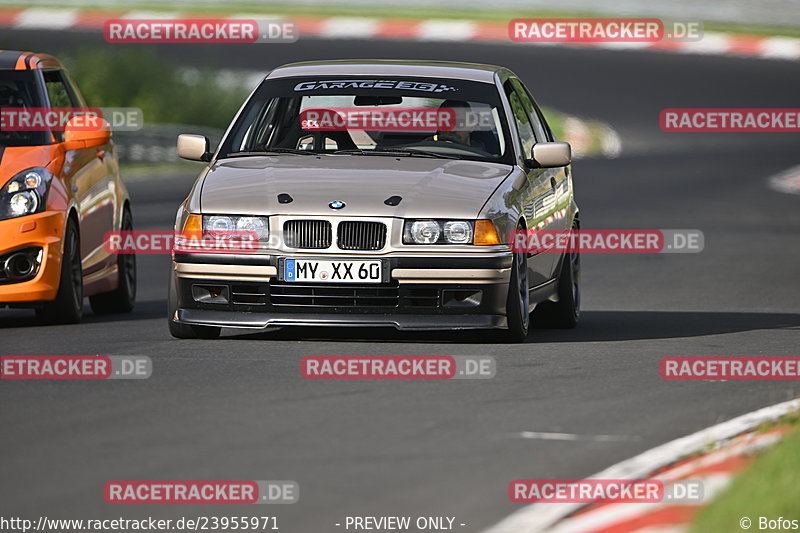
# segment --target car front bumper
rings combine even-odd
[[[64,218],[64,213],[56,211],[47,211],[42,213],[0,221],[0,269],[4,269],[0,276],[0,305],[13,305],[53,300],[56,296],[60,280]],[[36,248],[41,251],[34,273],[20,280],[12,279],[5,274],[5,261],[15,253]]]
[[[293,325],[302,326],[391,327],[401,330],[438,330],[503,328],[507,327],[505,314],[511,263],[511,253],[500,253],[483,256],[478,254],[434,257],[392,256],[382,257],[388,276],[381,284],[350,284],[286,282],[279,273],[280,260],[278,256],[177,254],[173,263],[177,301],[172,319],[185,324],[254,329]]]

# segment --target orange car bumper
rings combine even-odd
[[[19,249],[33,247],[42,247],[42,262],[37,273],[33,279],[20,282],[7,282],[0,284],[0,303],[19,303],[54,300],[59,286],[62,252],[62,243],[65,220],[64,212],[49,211],[41,213],[8,220],[0,221],[0,256]]]

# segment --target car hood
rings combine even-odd
[[[429,158],[346,155],[282,155],[277,157],[257,156],[222,160],[209,169],[202,185],[200,204],[203,213],[271,215],[275,214],[366,216],[476,218],[490,195],[510,173],[512,167],[502,164]],[[393,196],[403,197],[397,206],[387,205],[384,201]],[[278,201],[278,194],[289,194],[294,201],[282,204]],[[327,204],[336,201],[345,202],[345,208],[333,210]]]
[[[41,146],[0,147],[0,189],[12,178],[19,173],[30,168],[37,167],[48,167],[49,170],[53,170],[54,157],[59,154],[54,145],[45,145]],[[63,151],[61,155],[63,158]]]

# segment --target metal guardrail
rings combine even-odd
[[[212,148],[218,144],[224,132],[215,128],[186,125],[166,124],[149,124],[136,131],[118,131],[113,134],[120,162],[125,163],[155,163],[176,162],[180,160],[177,155],[175,149],[177,136],[182,133],[193,133],[207,136],[210,140]]]

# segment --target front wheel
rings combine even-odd
[[[527,263],[524,253],[515,253],[513,257],[511,276],[506,306],[508,329],[504,334],[504,338],[509,342],[517,343],[522,342],[527,338],[530,322],[530,298],[528,286]]]
[[[534,322],[538,328],[571,329],[576,327],[580,317],[580,254],[574,250],[564,254],[558,282],[558,302],[546,302],[538,305],[534,312]]]
[[[42,307],[36,309],[36,315],[40,322],[47,324],[72,324],[80,322],[82,316],[83,300],[83,286],[79,231],[76,223],[71,217],[67,224],[64,237],[64,243],[58,292],[54,301],[45,303]]]

